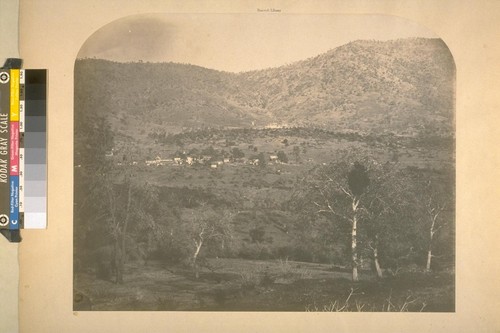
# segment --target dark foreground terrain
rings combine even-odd
[[[362,272],[360,281],[356,283],[350,282],[350,275],[346,270],[335,268],[330,265],[295,262],[284,260],[265,261],[232,259],[210,259],[206,263],[197,280],[190,269],[179,267],[164,267],[160,262],[154,262],[144,265],[133,263],[126,265],[125,284],[115,284],[110,281],[96,279],[90,274],[76,274],[75,289],[79,295],[75,299],[75,310],[94,310],[195,311],[359,311],[384,312],[392,311],[427,312],[454,312],[454,273],[444,273],[405,272],[379,280],[374,279],[372,272]]]

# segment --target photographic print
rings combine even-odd
[[[379,15],[290,15],[273,8],[261,8],[254,14],[146,14],[124,17],[97,30],[81,48],[74,66],[74,122],[73,309],[80,311],[204,311],[455,312],[455,62],[445,42],[428,29],[401,18]]]

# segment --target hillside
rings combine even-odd
[[[251,92],[249,100],[262,100],[262,106],[268,110],[280,121],[295,124],[312,125],[323,124],[330,128],[362,130],[375,133],[386,130],[401,133],[409,127],[420,128],[433,126],[433,130],[450,132],[452,122],[454,102],[454,64],[451,55],[443,42],[436,39],[407,39],[384,42],[370,41],[357,41],[334,49],[324,54],[291,65],[269,70],[252,72],[243,74],[249,85],[246,91]]]
[[[355,41],[312,58],[281,67],[235,74],[218,71],[187,64],[163,63],[118,63],[95,59],[77,60],[75,67],[75,107],[78,112],[105,114],[110,121],[115,134],[134,138],[145,137],[151,132],[164,129],[174,132],[186,127],[197,128],[207,126],[246,127],[267,125],[273,123],[291,126],[314,126],[340,131],[358,131],[376,134],[386,132],[405,135],[448,134],[453,132],[455,67],[450,52],[440,39],[418,39],[383,41]]]

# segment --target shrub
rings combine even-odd
[[[274,252],[274,258],[289,258],[294,261],[313,262],[313,258],[315,257],[310,249],[300,246],[281,246],[283,247],[276,248]]]
[[[250,271],[244,271],[240,273],[240,277],[241,287],[246,289],[250,289],[255,287],[256,286],[260,285],[261,281],[261,277],[258,273]]]
[[[278,263],[278,267],[280,275],[281,276],[286,277],[292,275],[293,271],[293,269],[292,265],[289,261],[288,258],[285,258],[285,260],[281,259],[279,259]]]
[[[240,248],[239,253],[239,257],[245,259],[263,260],[270,259],[273,257],[272,253],[268,246],[260,243],[254,243],[250,244],[245,244]]]
[[[249,234],[253,243],[260,243],[264,241],[264,239],[265,231],[263,227],[255,227],[249,231]]]

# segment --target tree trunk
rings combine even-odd
[[[197,263],[197,258],[201,249],[201,247],[203,243],[202,239],[199,243],[197,242],[195,242],[196,246],[196,248],[195,252],[193,256],[193,268],[195,272],[195,276],[197,280],[199,277],[199,271]]]
[[[112,275],[114,275],[115,281],[113,282],[118,283],[122,283],[123,281],[122,270],[120,269],[121,263],[120,237],[115,238],[113,257]]]
[[[126,258],[126,238],[128,226],[130,218],[130,210],[132,198],[132,187],[129,183],[127,198],[127,203],[125,220],[122,228],[121,235],[121,240],[119,257],[119,261],[117,267],[116,282],[121,284],[123,281],[123,275]]]
[[[379,239],[378,234],[375,234],[375,238],[374,243],[370,243],[370,248],[372,249],[373,253],[373,257],[375,270],[378,278],[382,278],[383,277],[382,270],[379,263],[378,251]]]
[[[435,219],[434,219],[430,229],[430,235],[428,251],[427,257],[426,270],[428,272],[430,272],[431,268],[432,254],[432,247],[433,237],[435,230],[434,231],[435,223]]]
[[[378,259],[378,248],[376,247],[373,249],[374,263],[377,275],[378,278],[382,278],[382,272]]]
[[[117,283],[122,284],[123,282],[124,260],[124,255],[122,247],[122,242],[124,241],[118,240],[117,243],[115,257],[116,255],[115,278],[115,283]],[[122,234],[121,238],[125,237]]]
[[[351,232],[352,238],[351,248],[352,254],[352,279],[353,281],[357,281],[359,280],[358,275],[358,267],[357,244],[357,208],[359,201],[360,200],[354,199],[353,198],[353,203],[352,205],[353,209],[352,230],[352,234]]]
[[[432,250],[432,249],[431,245],[429,245],[427,257],[426,271],[429,272],[430,272],[431,268]]]

